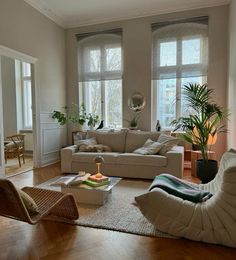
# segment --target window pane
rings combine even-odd
[[[183,65],[192,64],[196,64],[200,63],[200,40],[199,38],[197,39],[191,39],[183,40],[182,43],[182,63]]]
[[[176,118],[176,79],[163,79],[165,80],[160,80],[155,82],[156,85],[158,89],[157,90],[157,94],[158,92],[156,103],[157,101],[157,108],[158,112],[157,119],[159,119],[161,124],[162,128],[166,128],[170,127],[170,122]]]
[[[23,84],[23,105],[24,123],[24,128],[31,128],[32,126],[32,100],[31,85],[31,81],[24,81]]]
[[[101,68],[101,62],[100,64],[101,57],[101,53],[99,49],[95,49],[93,50],[89,50],[88,65],[88,71],[91,72],[100,72]]]
[[[108,127],[117,128],[121,128],[122,126],[122,81],[120,80],[108,80],[110,81],[105,81],[105,125]]]
[[[87,113],[90,113],[98,115],[101,120],[102,115],[101,102],[101,82],[99,81],[92,81],[90,82],[83,83],[85,84],[85,99],[86,109]]]
[[[114,48],[106,48],[106,71],[117,71],[121,70],[121,48],[117,48],[112,47]]]
[[[23,71],[23,77],[30,77],[31,75],[31,64],[29,63],[22,62],[24,63],[22,63],[23,67],[22,65]]]
[[[173,41],[169,42],[164,42],[160,43],[160,66],[175,66],[176,64],[176,56],[177,50],[176,52],[177,47],[177,43],[176,41]]]

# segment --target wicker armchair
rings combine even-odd
[[[14,158],[18,158],[20,168],[21,166],[21,158],[23,159],[23,163],[25,163],[24,152],[24,139],[25,135],[23,134],[16,134],[11,136],[5,137],[9,140],[10,140],[4,147],[5,157],[5,161],[7,164],[7,159]]]
[[[62,220],[75,220],[79,218],[78,210],[76,204],[72,195],[68,194],[64,194],[60,192],[54,191],[31,187],[26,187],[21,189],[34,199],[38,207],[39,213],[31,215],[28,212],[18,192],[12,182],[6,179],[0,179],[0,215],[22,221],[27,222],[30,224],[34,224],[38,223],[41,219]]]

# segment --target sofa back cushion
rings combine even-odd
[[[96,137],[97,143],[100,144],[109,146],[113,152],[121,152],[121,153],[125,151],[125,146],[126,132],[124,131],[113,131],[115,132],[107,131],[88,131],[87,135],[87,139],[88,138]]]
[[[153,141],[157,141],[157,140],[159,137],[160,133],[158,132],[154,132],[136,131],[128,131],[127,134],[126,139],[125,152],[127,153],[131,153],[135,150],[143,146],[147,139],[151,139]]]

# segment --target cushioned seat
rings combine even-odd
[[[156,188],[140,196],[136,197],[136,200],[141,211],[147,219],[161,231],[177,236],[204,242],[220,244],[232,247],[236,247],[236,151],[230,150],[223,155],[220,164],[219,170],[214,180],[207,184],[195,185],[194,186],[212,193],[214,195],[208,200],[201,203],[194,203],[169,194],[160,188]]]
[[[102,170],[105,175],[112,176],[116,176],[132,178],[152,179],[157,175],[164,172],[167,172],[177,177],[182,177],[184,148],[177,145],[178,139],[155,132],[133,131],[122,130],[120,131],[87,131],[87,140],[81,140],[75,143],[76,145],[66,147],[61,150],[61,169],[62,173],[69,173],[83,171],[93,173],[97,170],[93,161],[94,157],[99,155],[104,157],[104,164],[102,164]],[[147,154],[141,154],[136,151],[144,146],[149,139],[151,139],[151,143],[164,137],[172,142],[168,145],[161,141],[163,145],[159,151],[161,155],[157,155],[158,151],[154,151],[159,147],[148,147],[153,149],[147,150]],[[94,144],[92,143],[95,138],[97,145],[104,145],[111,149],[112,152],[101,149],[96,148]],[[85,145],[87,145],[88,150],[83,150]],[[173,140],[175,144],[172,143]]]
[[[163,156],[155,155],[146,155],[144,156],[139,154],[129,153],[122,153],[124,154],[120,154],[117,158],[117,163],[120,164],[124,164],[131,165],[129,164],[139,165],[158,166],[166,166],[167,162],[167,158]]]

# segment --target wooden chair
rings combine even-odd
[[[31,187],[26,187],[22,189],[25,192],[34,200],[38,207],[39,213],[34,214],[30,215],[23,202],[17,190],[12,182],[6,179],[0,179],[0,215],[6,217],[11,218],[31,224],[35,224],[44,219],[53,220],[76,220],[79,216],[77,207],[74,199],[71,194],[64,194],[60,192],[56,191],[47,190],[39,188]]]
[[[4,146],[5,158],[6,163],[7,163],[7,159],[12,158],[18,158],[20,168],[21,166],[21,156],[23,160],[23,163],[25,163],[24,152],[24,139],[25,135],[23,134],[16,134],[11,136],[6,137],[6,138],[11,141],[5,144],[7,145]]]

